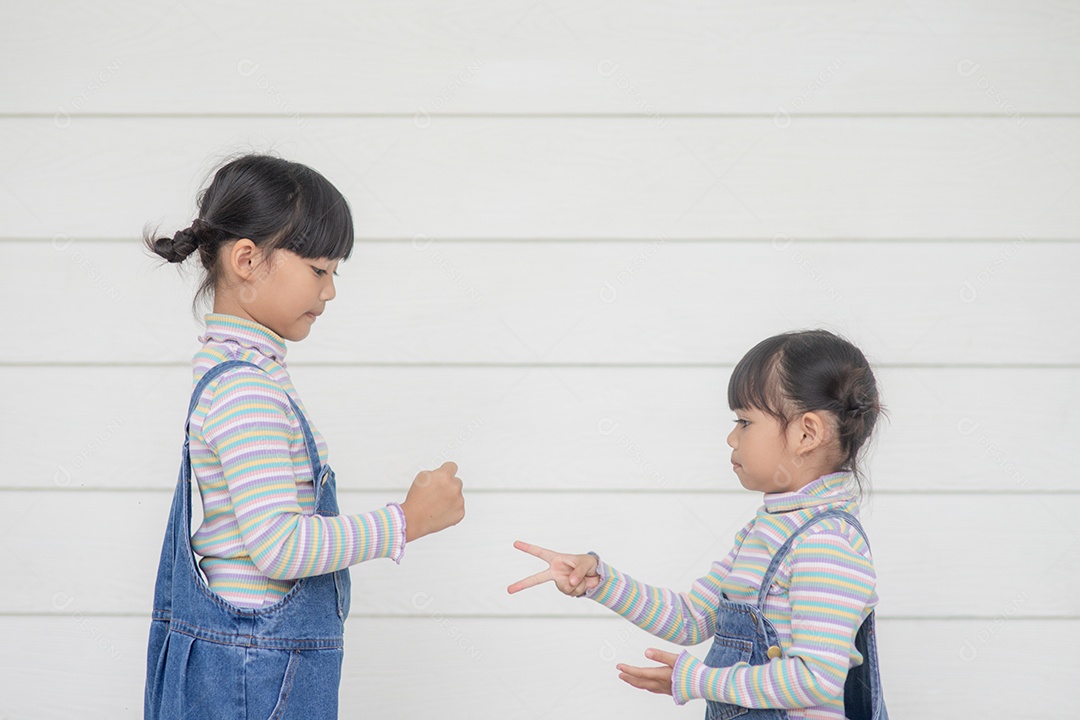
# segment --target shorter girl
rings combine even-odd
[[[714,638],[704,663],[686,652],[676,655],[650,648],[645,656],[663,665],[649,668],[618,665],[620,678],[632,686],[672,696],[680,706],[695,697],[707,700],[706,719],[887,718],[878,675],[873,609],[877,603],[874,567],[867,539],[856,517],[864,482],[858,459],[882,411],[873,372],[860,349],[828,331],[817,330],[772,336],[751,349],[732,372],[727,399],[737,418],[728,439],[733,469],[743,487],[764,493],[764,502],[753,519],[736,534],[733,549],[685,594],[646,585],[604,563],[595,553],[569,556],[517,541],[514,546],[549,563],[549,569],[509,586],[510,594],[552,580],[563,594],[590,597],[661,639],[690,646]]]

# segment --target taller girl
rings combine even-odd
[[[303,165],[263,155],[244,155],[222,166],[198,199],[198,218],[171,238],[143,237],[150,251],[176,264],[197,252],[206,274],[196,296],[213,295],[213,312],[206,316],[201,350],[194,357],[193,382],[182,459],[156,581],[145,690],[145,718],[336,718],[343,651],[343,628],[350,604],[349,566],[382,556],[400,562],[407,542],[457,523],[465,516],[462,487],[453,462],[416,477],[404,500],[364,514],[338,514],[335,475],[327,464],[327,445],[308,417],[286,367],[286,341],[302,341],[336,293],[333,279],[339,262],[350,256],[354,239],[352,219],[346,200],[322,175]],[[192,473],[198,484],[203,506],[203,524],[190,536]]]

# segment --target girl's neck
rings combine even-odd
[[[228,297],[215,296],[213,308],[213,312],[217,314],[224,314],[239,317],[254,322],[259,322],[243,309],[243,308],[234,298]]]

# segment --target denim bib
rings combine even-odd
[[[274,604],[257,609],[235,606],[211,590],[197,568],[190,537],[191,505],[191,471],[188,432],[190,416],[207,384],[230,368],[254,363],[232,360],[213,367],[199,380],[189,405],[181,468],[173,499],[158,568],[149,638],[143,712],[146,720],[307,719],[319,720],[337,717],[345,622],[349,611],[351,587],[348,569],[296,580],[290,590]],[[304,415],[290,397],[289,401],[300,423],[313,473],[316,513],[325,516],[338,515],[335,476],[330,467],[321,465],[314,438]]]
[[[834,508],[816,515],[795,531],[776,552],[763,578],[756,605],[729,600],[721,595],[713,644],[703,663],[711,667],[730,667],[740,662],[759,666],[783,655],[777,632],[764,613],[765,599],[775,574],[797,536],[813,525],[828,517],[841,517],[857,529],[869,546],[867,537],[858,521],[848,512]],[[856,633],[855,646],[863,657],[863,664],[848,671],[844,691],[845,714],[848,720],[889,720],[882,694],[877,656],[874,611],[871,611]],[[749,720],[785,720],[788,716],[787,710],[778,708],[750,708],[719,702],[707,701],[706,720],[727,720],[734,717]]]

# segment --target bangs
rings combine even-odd
[[[732,372],[728,388],[728,402],[730,410],[745,409],[755,409],[766,413],[786,423],[782,393],[781,362],[783,348],[787,338],[783,336],[776,336],[761,342],[753,348],[741,359]]]
[[[289,223],[283,234],[280,246],[308,259],[323,258],[334,260],[346,260],[351,254],[354,243],[354,230],[351,210],[344,196],[322,175],[304,166],[297,166],[303,169],[293,177],[296,183],[295,198]]]

